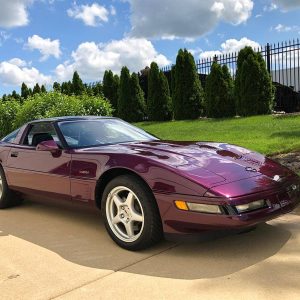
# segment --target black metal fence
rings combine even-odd
[[[274,44],[269,44],[254,50],[261,53],[266,62],[267,68],[272,78],[273,82],[281,84],[285,86],[292,87],[294,91],[299,92],[300,90],[300,40],[296,40]],[[204,58],[196,61],[197,70],[199,74],[206,75],[210,73],[212,62],[217,61],[222,65],[227,65],[234,79],[236,73],[238,52],[234,52],[232,53],[225,53],[214,57]],[[163,68],[164,73],[171,70],[171,65]]]

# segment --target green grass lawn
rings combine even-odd
[[[135,123],[135,125],[157,136],[162,139],[172,140],[193,141],[216,141],[236,144],[268,155],[278,153],[291,152],[289,151],[300,150],[300,116],[254,116],[256,117],[224,119],[219,120],[213,119],[205,119],[189,121],[152,122]]]

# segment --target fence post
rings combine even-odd
[[[267,43],[266,50],[266,57],[267,69],[270,75],[271,71],[271,56],[270,49],[270,45],[271,44]]]

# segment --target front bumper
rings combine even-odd
[[[265,222],[290,212],[300,204],[300,190],[290,192],[288,187],[294,184],[300,185],[299,178],[297,178],[292,181],[287,182],[278,188],[259,192],[234,198],[212,198],[181,195],[155,194],[159,207],[165,234],[192,234],[206,231],[233,230],[239,230],[254,226],[257,224]],[[174,205],[174,200],[182,200],[192,202],[219,205],[225,208],[226,214],[208,214],[196,212],[179,210]],[[267,199],[269,206],[250,212],[239,214],[234,210],[235,205],[243,204],[262,199]]]

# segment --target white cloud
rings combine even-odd
[[[218,56],[224,53],[220,52],[222,51],[216,50],[215,51],[213,50],[211,51],[206,51],[202,52],[199,54],[199,58],[202,59],[212,58],[216,56]]]
[[[30,50],[34,50],[34,49],[38,50],[42,54],[41,61],[43,61],[47,60],[50,56],[54,56],[55,58],[59,58],[61,54],[60,45],[60,41],[58,40],[50,40],[49,38],[45,38],[45,39],[37,35],[33,35],[32,37],[28,37],[28,40],[26,45]]]
[[[260,47],[259,43],[256,42],[249,39],[245,37],[243,37],[243,38],[239,40],[233,39],[229,39],[225,41],[225,42],[221,44],[221,49],[212,51],[208,51],[200,52],[198,57],[201,59],[209,58],[213,58],[216,55],[221,55],[223,54],[236,52],[237,53],[243,48],[246,46],[249,46],[255,49],[261,48]]]
[[[30,4],[31,4],[33,0],[0,0],[0,27],[7,28],[11,28],[15,27],[24,26],[28,24],[29,22],[27,9]]]
[[[204,1],[194,0],[146,0],[142,1],[138,0],[127,0],[131,5],[131,15],[132,35],[138,37],[155,38],[179,38],[191,38],[200,36],[210,31],[221,21],[235,25],[237,25],[247,21],[251,15],[254,4],[252,0],[208,0]]]
[[[24,81],[28,86],[33,87],[35,83],[44,84],[51,83],[51,76],[47,76],[41,73],[37,69],[33,67],[29,67],[26,62],[18,58],[14,58],[9,61],[4,61],[0,62],[0,80],[3,85],[20,86]]]
[[[68,16],[69,16],[76,19],[81,19],[84,23],[85,25],[89,26],[93,26],[93,27],[101,25],[102,22],[108,22],[108,18],[109,14],[114,15],[116,12],[114,8],[112,6],[110,12],[103,6],[100,5],[96,3],[91,4],[93,5],[81,5],[79,6],[75,4],[72,8],[68,9],[67,12]]]
[[[4,42],[10,38],[12,36],[5,31],[0,31],[0,46],[2,46]]]
[[[274,0],[273,2],[279,6],[284,10],[288,10],[300,8],[300,0]]]
[[[115,7],[111,5],[110,8],[110,13],[113,17],[114,16],[117,14]]]
[[[292,27],[280,24],[278,24],[274,29],[278,32],[287,32],[292,30]]]
[[[300,27],[298,26],[289,26],[281,24],[279,24],[273,28],[271,29],[273,29],[279,33],[286,32],[295,31],[299,31],[300,33]]]
[[[264,6],[263,11],[270,12],[278,9],[278,5],[272,2],[268,4],[269,5]]]
[[[165,66],[170,64],[170,61],[163,55],[158,53],[151,42],[145,39],[125,38],[124,39],[115,41],[105,44],[97,44],[93,42],[87,42],[80,44],[76,50],[72,52],[72,62],[68,61],[63,64],[58,65],[56,69],[56,74],[59,80],[69,80],[76,69],[84,80],[100,80],[105,72],[103,71],[110,69],[115,72],[119,72],[122,66],[127,66],[132,71],[136,72],[142,69],[146,66],[149,66],[152,61],[156,61],[161,66]]]
[[[27,62],[19,58],[14,58],[12,59],[11,59],[7,62],[9,63],[16,66],[20,67],[24,67],[27,66]]]

